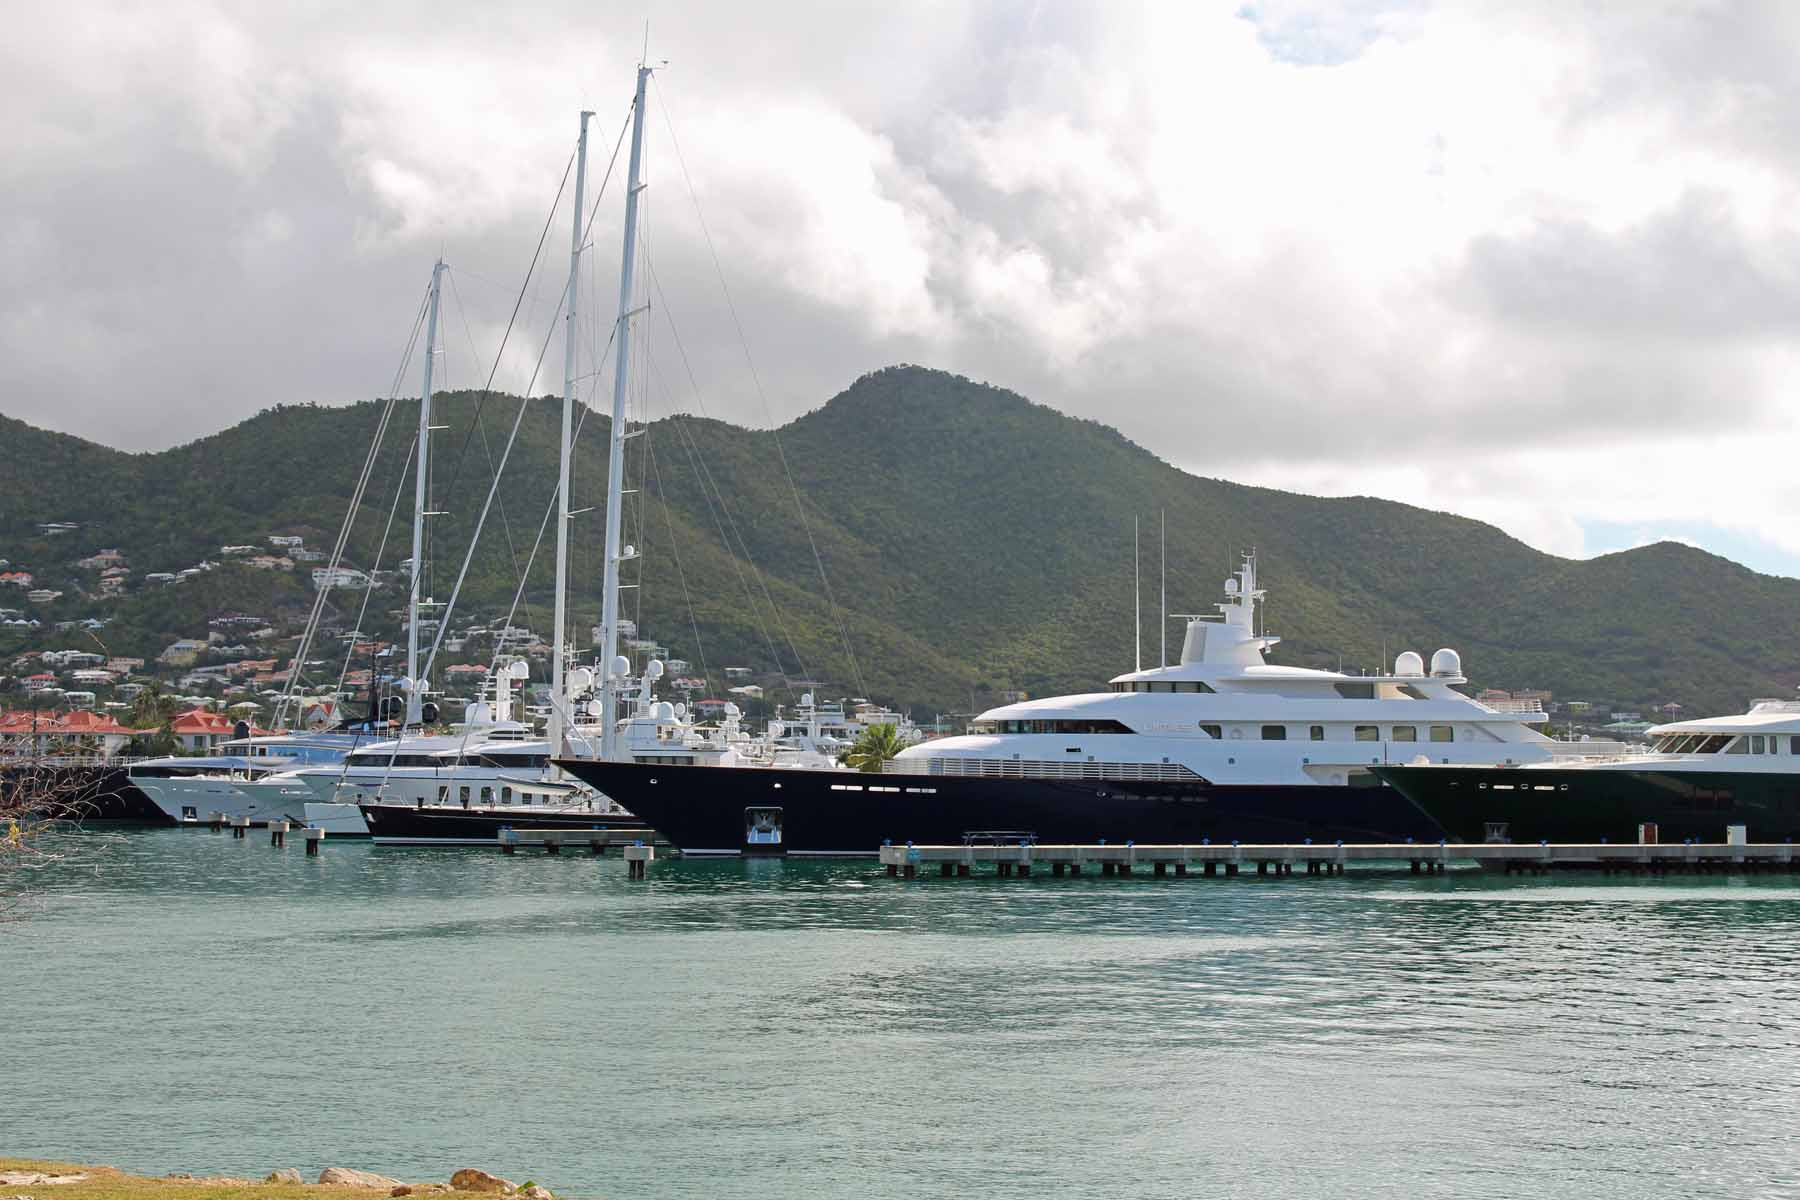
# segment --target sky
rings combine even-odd
[[[1674,538],[1773,573],[1800,576],[1800,429],[1789,398],[1800,308],[1800,6],[1768,3],[1147,3],[496,4],[83,2],[15,11],[1,52],[0,413],[126,449],[158,449],[216,431],[274,403],[340,403],[419,388],[407,347],[434,258],[450,262],[438,386],[558,392],[563,362],[553,331],[569,262],[569,196],[552,210],[584,107],[593,117],[587,201],[601,188],[646,43],[657,70],[646,112],[643,277],[654,302],[638,337],[643,416],[684,408],[755,426],[791,421],[874,368],[905,361],[952,370],[1109,425],[1193,473],[1318,494],[1381,496],[1487,520],[1543,551],[1578,557]],[[617,304],[623,161],[597,204],[578,294],[583,394],[605,403],[603,350]],[[542,254],[503,350],[506,321],[545,228]]]

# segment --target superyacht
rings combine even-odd
[[[1758,699],[1743,713],[1663,724],[1647,731],[1651,744],[1640,753],[1601,756],[1579,762],[1540,762],[1478,766],[1407,761],[1375,768],[1380,776],[1439,822],[1451,836],[1464,841],[1548,840],[1558,842],[1721,840],[1728,825],[1745,825],[1749,839],[1768,843],[1800,837],[1800,700]]]
[[[880,774],[723,767],[699,775],[688,767],[574,755],[557,763],[623,805],[691,855],[873,855],[883,841],[953,842],[975,835],[1001,835],[1049,842],[1394,841],[1443,837],[1439,821],[1376,776],[1376,768],[1421,757],[1441,764],[1523,764],[1603,752],[1609,744],[1556,742],[1534,727],[1548,720],[1537,702],[1482,703],[1455,689],[1467,681],[1455,650],[1400,654],[1389,674],[1363,675],[1269,664],[1264,656],[1280,639],[1258,630],[1256,560],[1252,553],[1227,583],[1217,616],[1190,619],[1178,665],[1138,670],[1113,678],[1105,691],[1009,704],[980,714],[966,733],[905,748]]]

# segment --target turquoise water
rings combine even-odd
[[[658,862],[648,882],[627,881],[622,861],[330,845],[319,859],[197,830],[115,836],[49,873],[23,921],[1,930],[0,1152],[108,1163],[145,1172],[260,1174],[279,1166],[349,1165],[424,1180],[470,1164],[585,1196],[1311,1196],[1503,1194],[1509,1197],[1781,1194],[1800,1186],[1800,887],[1794,877],[1648,881],[1351,875],[1346,878],[889,880],[872,864]]]

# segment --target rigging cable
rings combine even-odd
[[[722,269],[720,261],[676,137],[668,105],[660,81],[653,79],[677,161],[681,170],[729,312],[756,392],[763,407],[765,419],[770,422],[770,432],[825,593],[833,621],[837,626],[845,653],[860,692],[867,694],[858,662],[851,647],[848,632],[832,589],[797,486],[785,455],[778,429],[773,422],[772,411],[749,349],[749,345]]]

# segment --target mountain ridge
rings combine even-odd
[[[1373,497],[1320,498],[1188,473],[1106,425],[1064,415],[1014,392],[920,367],[897,365],[864,375],[824,404],[775,429],[747,429],[688,413],[658,418],[633,444],[626,539],[646,550],[633,598],[647,632],[712,669],[738,661],[884,698],[958,708],[1010,689],[1040,694],[1094,687],[1131,664],[1131,516],[1142,518],[1146,664],[1157,661],[1155,520],[1169,514],[1171,609],[1209,612],[1238,549],[1257,546],[1269,592],[1268,628],[1288,637],[1274,661],[1375,667],[1398,650],[1458,646],[1476,683],[1641,705],[1661,699],[1720,709],[1800,683],[1800,647],[1778,632],[1800,596],[1800,585],[1677,543],[1660,543],[1579,561],[1545,554],[1480,521]],[[378,401],[341,406],[285,405],[168,451],[130,453],[0,416],[0,556],[53,575],[78,554],[118,543],[137,572],[172,569],[223,545],[292,532],[329,547],[380,414]],[[433,594],[446,598],[518,398],[444,392],[433,409],[450,430],[435,443],[434,506],[452,514],[434,523]],[[509,596],[554,488],[557,399],[528,399],[514,462],[497,492],[496,519],[470,566],[469,605],[486,613]],[[371,564],[390,508],[395,514],[383,566],[404,558],[410,493],[402,478],[417,400],[397,403],[365,514],[352,539],[352,562]],[[597,509],[572,528],[575,629],[595,619],[607,418],[586,413],[571,507]],[[550,565],[540,550],[527,592],[535,611],[546,608]],[[62,519],[84,526],[53,545],[34,535],[36,523]],[[175,632],[164,614],[140,632],[149,641]],[[143,594],[113,602],[123,614],[150,607]]]

